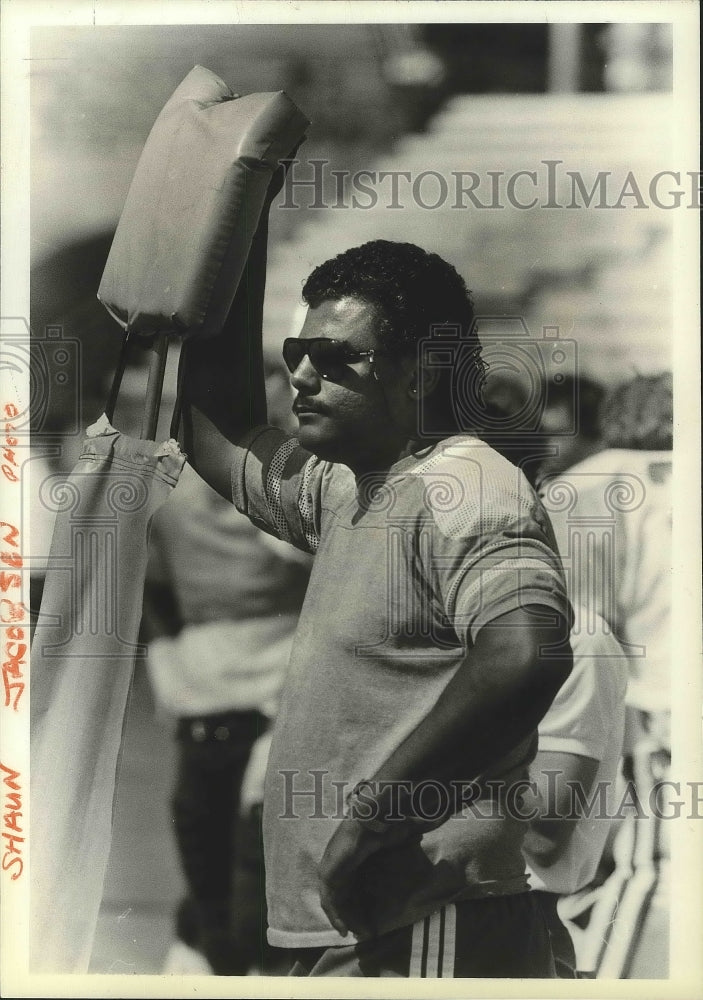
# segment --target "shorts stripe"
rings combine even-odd
[[[408,977],[416,978],[422,976],[422,958],[424,950],[425,926],[427,920],[424,919],[415,923],[412,929],[411,950]]]
[[[455,969],[456,947],[456,905],[450,904],[444,908],[445,920],[443,951],[443,961],[440,975],[445,978],[453,978]]]
[[[426,978],[438,978],[439,948],[441,911],[432,915],[427,919],[428,923],[428,938]]]
[[[427,974],[427,958],[429,942],[429,918],[424,918],[422,922],[423,933],[422,938],[422,947],[420,969],[420,976],[424,978]]]
[[[412,930],[411,949],[408,977],[433,978],[453,978],[456,940],[456,907],[451,904],[437,912],[415,923]]]
[[[444,943],[445,935],[446,913],[444,907],[440,912],[439,941],[439,954],[437,970],[437,977],[441,978],[443,974],[444,958]]]

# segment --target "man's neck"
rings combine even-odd
[[[387,452],[384,456],[377,456],[373,459],[365,457],[358,462],[348,462],[348,466],[357,478],[372,479],[377,477],[382,479],[400,462],[409,457],[420,457],[424,454],[429,453],[443,438],[430,436],[414,436],[407,439],[403,445]]]

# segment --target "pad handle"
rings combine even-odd
[[[156,335],[150,347],[152,354],[150,361],[145,399],[140,434],[141,440],[155,440],[163,389],[163,385],[168,354],[169,336],[165,331]],[[125,336],[105,408],[105,416],[112,423],[122,381],[126,367],[131,343],[129,331]],[[179,373],[177,398],[171,425],[171,436],[176,437],[179,423],[181,399],[182,368],[179,364]]]

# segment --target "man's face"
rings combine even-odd
[[[403,419],[407,414],[407,381],[402,367],[386,357],[362,358],[345,366],[342,375],[334,380],[322,378],[306,354],[290,377],[294,393],[293,411],[299,421],[298,437],[304,447],[324,459],[348,465],[357,473],[385,467],[395,461],[408,436],[402,428]],[[299,337],[300,341],[321,338],[342,341],[353,351],[382,351],[376,333],[378,322],[373,306],[359,298],[347,297],[339,300],[327,300],[309,309]]]

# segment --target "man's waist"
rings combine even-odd
[[[406,886],[390,897],[387,893],[376,898],[375,935],[385,934],[414,923],[435,912],[444,905],[473,900],[477,901],[509,896],[518,896],[530,890],[525,876],[516,876],[511,879],[500,882],[466,885],[454,892],[447,893],[439,892],[409,893]],[[270,901],[268,937],[269,944],[285,948],[332,947],[350,944],[350,939],[341,937],[313,907],[304,907],[304,893],[298,896],[299,908],[294,915],[289,907],[284,908],[289,920],[282,920],[277,910],[275,898]]]

